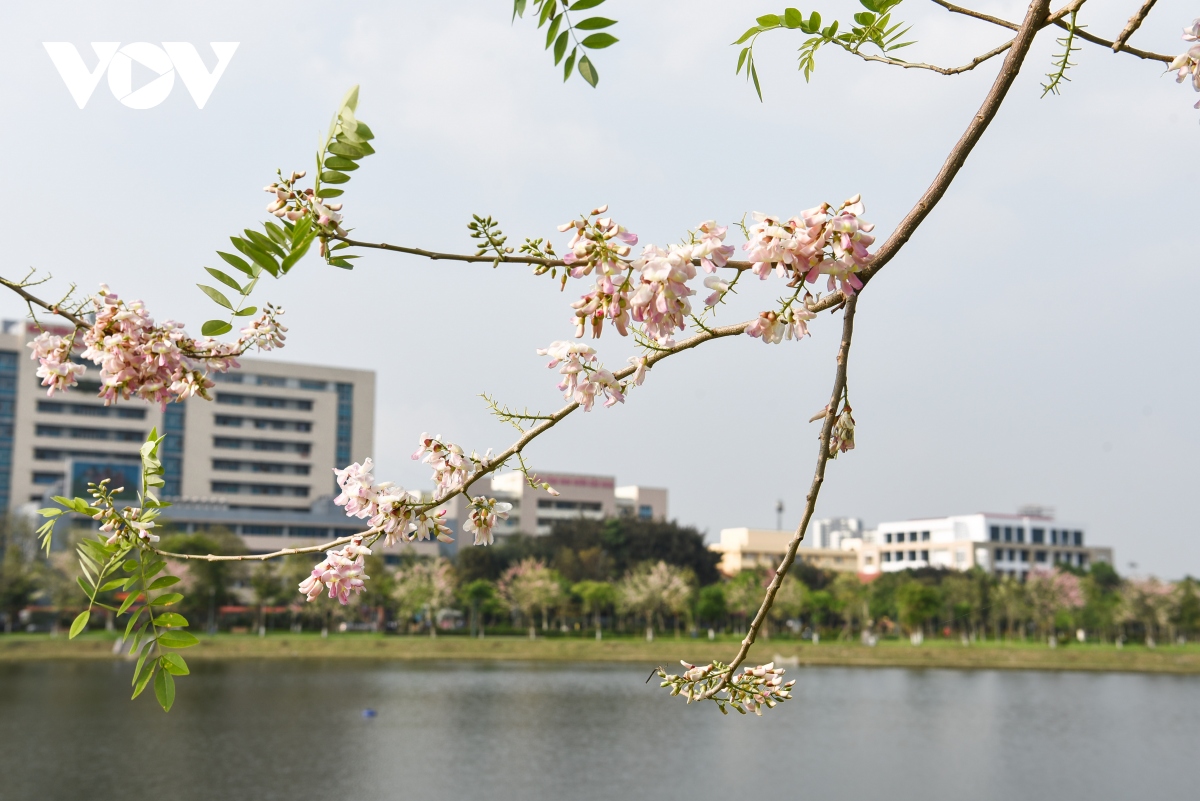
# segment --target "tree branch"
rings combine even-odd
[[[520,454],[527,445],[579,408],[578,402],[572,402],[545,418],[538,424],[525,433],[507,449],[482,465],[462,486],[441,498],[413,507],[414,514],[419,514],[441,505],[460,494],[465,495],[474,483],[498,469],[509,459]],[[154,550],[164,556],[181,559],[205,561],[261,561],[296,554],[321,552],[350,542],[353,536],[367,536],[378,533],[382,530],[376,526],[360,534],[339,538],[320,545],[294,549],[284,549],[266,554],[246,555],[184,554]],[[709,329],[675,345],[656,352],[646,359],[647,369],[669,357],[694,348],[708,341],[744,333],[750,321],[737,324]],[[621,380],[634,374],[638,367],[632,365],[614,373],[614,378]]]
[[[954,75],[963,73],[971,70],[1012,47],[1013,42],[1011,40],[975,58],[970,62],[962,66],[953,68],[945,68],[925,63],[909,62],[884,56],[870,55],[859,52],[853,52],[853,54],[866,61],[883,63],[907,69],[913,68],[930,70],[943,75]]]
[[[737,654],[730,664],[726,678],[710,691],[705,693],[705,697],[710,697],[721,690],[746,658],[759,630],[766,620],[776,595],[795,560],[798,547],[803,539],[812,516],[824,480],[825,470],[829,457],[829,447],[833,428],[839,413],[839,406],[846,387],[848,358],[853,332],[853,325],[858,295],[847,300],[844,313],[842,337],[837,357],[837,368],[830,401],[827,407],[819,439],[819,450],[815,471],[806,500],[802,518],[789,544],[786,552],[767,590],[763,601],[753,620]]]
[[[1018,31],[1021,26],[1003,19],[952,4],[943,0],[931,0],[936,4],[945,8],[950,12],[960,14],[988,22],[998,26],[1007,28],[1014,31]]]
[[[1155,4],[1157,0],[1145,0],[1143,4],[1134,15],[1130,18],[1125,27],[1114,41],[1111,49],[1115,52],[1122,50],[1125,44],[1130,37],[1141,25]]]
[[[31,294],[25,288],[25,284],[0,277],[0,284],[8,288],[20,296],[28,303],[39,307],[70,322],[77,328],[87,328],[88,324],[77,316],[60,308],[55,304],[50,304]]]
[[[1174,60],[1173,56],[1146,51],[1123,44],[1118,47],[1116,43],[1088,33],[1084,28],[1075,27],[1075,36],[1090,42],[1111,49],[1115,52],[1124,52],[1143,59],[1157,61],[1168,64]],[[1069,26],[1061,20],[1055,20],[1054,24],[1069,31]]]

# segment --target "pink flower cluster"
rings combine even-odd
[[[750,337],[761,337],[763,342],[769,344],[778,344],[785,339],[798,341],[809,334],[806,323],[817,315],[806,308],[797,308],[793,306],[780,313],[765,311],[745,329]]]
[[[1078,577],[1073,574],[1044,567],[1035,567],[1029,571],[1027,580],[1030,590],[1035,592],[1043,590],[1056,606],[1070,608],[1080,608],[1086,603],[1082,587]]]
[[[695,293],[686,283],[697,275],[692,262],[694,246],[671,245],[665,251],[654,245],[648,245],[634,266],[640,270],[640,283],[630,300],[633,319],[643,324],[646,335],[667,346],[674,345],[674,331],[686,328],[685,318],[691,311],[689,297]]]
[[[368,520],[371,527],[384,533],[386,546],[394,545],[398,540],[411,540],[416,538],[413,533],[417,527],[415,507],[421,500],[420,494],[388,482],[376,484],[374,480],[372,459],[368,457],[361,465],[356,462],[341,470],[335,468],[336,481],[342,492],[333,500],[336,505],[345,507],[347,516]]]
[[[83,333],[83,357],[100,366],[101,396],[107,405],[122,399],[136,397],[163,405],[197,395],[205,398],[213,383],[208,377],[209,372],[222,372],[238,366],[236,357],[252,346],[267,350],[282,346],[286,329],[276,318],[284,312],[281,308],[268,305],[262,315],[247,327],[235,343],[222,343],[210,338],[195,340],[184,331],[183,324],[171,321],[156,325],[141,301],[124,302],[102,284],[101,292],[91,299],[96,321]],[[75,385],[84,371],[83,366],[71,362],[71,355],[76,345],[77,331],[65,336],[44,332],[29,344],[32,358],[39,360],[38,374],[50,395]]]
[[[594,349],[583,343],[555,341],[548,348],[536,350],[539,355],[552,357],[546,367],[553,368],[561,364],[559,372],[564,377],[558,388],[566,398],[580,404],[584,411],[590,411],[599,395],[606,396],[604,407],[610,407],[624,400],[624,388],[611,372],[598,365]]]
[[[829,446],[829,456],[835,459],[838,453],[844,453],[855,447],[855,422],[852,416],[852,409],[848,405],[844,405],[833,426]]]
[[[371,554],[370,549],[363,545],[363,535],[356,535],[342,549],[326,551],[326,558],[314,567],[310,576],[300,583],[299,592],[307,596],[307,601],[311,602],[327,589],[329,598],[336,598],[343,605],[348,604],[351,593],[359,593],[364,589],[365,580],[369,579],[365,572],[365,556]]]
[[[859,195],[854,195],[835,211],[829,203],[802,212],[786,221],[764,214],[755,213],[756,224],[750,227],[750,238],[744,246],[756,275],[765,280],[773,268],[781,278],[799,278],[813,284],[820,274],[829,275],[828,288],[830,292],[838,288],[849,297],[863,286],[856,274],[871,260],[867,249],[875,240],[869,233],[875,226],[860,219],[864,206]]]
[[[412,455],[412,459],[417,460],[424,456],[423,461],[432,467],[435,484],[435,499],[441,499],[461,488],[471,473],[473,465],[481,460],[474,452],[470,458],[466,457],[461,447],[454,444],[443,443],[439,435],[431,437],[427,434],[422,433],[418,449]],[[485,461],[490,455],[490,451],[484,457]]]
[[[464,531],[474,534],[474,545],[492,545],[494,541],[493,529],[499,520],[507,519],[509,513],[513,507],[512,503],[499,502],[494,499],[481,497],[472,499],[467,519],[463,525]]]
[[[315,197],[313,188],[298,189],[294,184],[306,175],[306,171],[295,171],[285,178],[281,176],[280,181],[264,187],[264,191],[275,195],[276,199],[267,206],[266,210],[279,218],[285,218],[293,222],[311,215],[314,224],[320,232],[327,236],[335,234],[345,237],[347,232],[341,227],[342,217],[339,213],[344,206],[340,203],[328,203],[321,199]],[[322,255],[324,255],[324,245],[322,241]]]
[[[606,213],[609,206],[603,205],[592,210],[589,215],[558,226],[560,232],[573,231],[572,236],[567,245],[568,251],[562,260],[571,267],[571,276],[578,278],[590,274],[594,269],[600,274],[606,276],[620,275],[628,266],[621,260],[630,254],[630,247],[638,242],[637,235],[629,232],[610,218],[597,216]]]
[[[52,397],[56,391],[65,391],[70,387],[76,385],[78,380],[86,371],[85,366],[71,361],[71,357],[75,344],[75,330],[69,336],[60,336],[45,331],[27,345],[33,350],[32,357],[40,362],[36,375],[42,379],[42,386],[48,387],[48,395]]]
[[[1185,41],[1195,43],[1185,52],[1176,57],[1170,64],[1169,69],[1177,72],[1176,81],[1180,83],[1190,79],[1194,89],[1200,93],[1200,18],[1196,18],[1189,27],[1185,28],[1182,37]],[[1200,100],[1194,107],[1200,109]]]

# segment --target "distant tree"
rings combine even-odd
[[[1172,584],[1152,578],[1126,579],[1121,588],[1121,603],[1119,609],[1120,619],[1126,623],[1138,623],[1142,628],[1146,646],[1155,647],[1158,635],[1169,625],[1175,605],[1176,588]]]
[[[849,638],[856,624],[864,627],[870,618],[870,588],[855,573],[843,572],[835,577],[831,585],[831,591],[839,605],[844,624],[840,638]]]
[[[1183,636],[1195,636],[1198,628],[1200,628],[1200,595],[1198,591],[1197,580],[1189,576],[1178,583],[1178,594],[1176,607],[1172,622]]]
[[[769,614],[769,621],[774,621],[777,625],[781,625],[790,619],[797,619],[805,609],[809,593],[808,588],[796,577],[788,575],[784,579],[780,586]],[[770,624],[763,626],[764,635],[769,639],[770,633]]]
[[[1084,605],[1085,598],[1079,577],[1071,572],[1045,569],[1035,569],[1030,571],[1025,584],[1031,610],[1041,636],[1052,639],[1056,636],[1055,629],[1056,618],[1064,612],[1072,613]]]
[[[609,560],[610,576],[622,576],[645,562],[662,562],[690,570],[701,587],[721,580],[717,567],[721,556],[707,548],[703,535],[697,529],[672,522],[643,520],[635,517],[621,516],[600,521],[581,518],[556,522],[550,535],[544,537],[545,559],[550,560],[564,548],[581,556],[590,549],[600,548]]]
[[[595,639],[602,640],[602,620],[601,616],[603,611],[614,606],[618,599],[618,591],[614,585],[608,582],[589,580],[583,580],[572,585],[571,592],[580,599],[582,611],[586,615],[590,614],[594,617],[595,631]]]
[[[29,526],[11,517],[0,520],[0,587],[0,609],[5,615],[4,633],[11,633],[22,609],[27,606],[38,587],[34,568],[36,563],[37,543]]]
[[[910,635],[923,632],[924,625],[937,614],[942,604],[941,596],[937,589],[918,579],[911,578],[898,587],[896,593],[897,609],[900,623]]]
[[[762,593],[767,584],[767,580],[764,571],[756,569],[743,569],[729,580],[725,586],[725,597],[729,612],[742,622],[743,630],[757,610],[761,602]]]
[[[233,561],[173,560],[174,570],[183,568],[186,573],[182,587],[186,588],[182,609],[193,614],[206,614],[208,631],[213,634],[217,629],[217,611],[219,607],[239,600],[234,591],[235,585],[246,576],[247,570],[245,563]],[[202,532],[173,534],[163,537],[160,550],[174,553],[235,555],[248,553],[242,539],[228,529],[221,527]]]
[[[1011,638],[1028,613],[1029,604],[1024,584],[1013,576],[1003,576],[993,586],[991,614],[994,627],[999,635],[1001,621],[1005,622],[1005,638]],[[1024,635],[1022,627],[1022,639]]]
[[[458,591],[459,596],[469,608],[469,614],[470,636],[483,638],[484,634],[480,618],[481,609],[489,602],[496,598],[497,592],[495,583],[483,578],[477,578],[461,586]]]
[[[438,612],[453,602],[455,585],[453,566],[446,558],[418,561],[396,572],[394,588],[392,594],[404,619],[410,619],[418,612],[422,612],[431,637],[436,639],[437,633],[436,619]]]
[[[725,589],[723,584],[713,584],[700,588],[698,594],[696,608],[696,617],[714,627],[719,626],[728,614]]]
[[[676,618],[675,633],[679,634],[678,618],[688,611],[695,581],[690,571],[660,560],[655,563],[648,562],[638,566],[625,577],[618,586],[620,606],[623,610],[640,614],[645,621],[646,640],[653,640],[656,619],[662,625],[663,616],[669,614]]]
[[[511,608],[519,612],[528,623],[529,639],[536,639],[535,611],[541,613],[543,630],[548,629],[549,610],[556,607],[561,602],[562,590],[559,577],[540,560],[527,558],[507,569],[501,577],[498,587],[500,594],[509,604]]]

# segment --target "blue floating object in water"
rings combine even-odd
[[[367,708],[369,709],[364,709],[362,714],[364,718],[376,718],[377,714],[376,710]]]

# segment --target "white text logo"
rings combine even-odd
[[[44,46],[79,108],[83,110],[106,70],[110,91],[123,105],[136,109],[150,109],[163,102],[173,89],[176,71],[199,108],[203,109],[239,44],[235,42],[215,42],[209,43],[217,57],[216,67],[209,73],[193,44],[182,42],[163,42],[161,47],[145,42],[130,43],[123,46],[118,42],[92,42],[91,47],[99,61],[93,69],[88,68],[75,46],[68,42],[43,42]],[[135,90],[132,86],[132,69],[134,61],[159,76]]]

